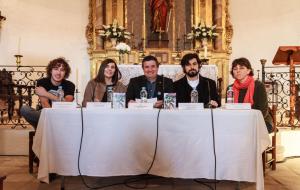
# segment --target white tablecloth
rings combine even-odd
[[[123,84],[128,85],[130,78],[136,77],[142,75],[143,75],[142,65],[127,65],[123,64],[125,65],[118,65],[118,67],[121,73],[122,73],[122,77],[121,82],[122,80]],[[184,76],[181,65],[160,65],[159,68],[158,74],[170,78],[174,81],[178,80],[179,79]],[[217,77],[218,71],[216,65],[202,65],[200,72],[201,75],[205,77],[209,78],[217,82]]]
[[[83,109],[84,131],[80,162],[81,174],[91,176],[106,176],[135,175],[145,173],[149,167],[154,154],[156,134],[156,121],[159,110],[105,110]],[[212,139],[211,113],[209,109],[200,111],[180,110],[162,110],[159,117],[159,129],[157,153],[154,164],[149,173],[156,175],[167,177],[214,179],[214,161]],[[261,112],[254,110],[230,110],[214,109],[214,119],[217,165],[217,180],[224,180],[257,182],[257,189],[263,189],[264,185],[261,154],[270,142]],[[38,179],[42,181],[48,182],[48,173],[55,173],[74,176],[79,175],[77,162],[81,133],[81,124],[80,109],[69,110],[63,109],[43,109],[36,132],[33,149],[40,160]]]

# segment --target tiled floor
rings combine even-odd
[[[28,174],[28,157],[24,156],[0,156],[0,174],[4,174],[8,177],[4,182],[4,190],[60,190],[61,179],[59,178],[49,184],[41,183],[36,179],[36,170],[34,175]],[[277,164],[277,171],[268,171],[265,178],[265,190],[300,190],[300,158],[294,158],[292,159],[287,159],[285,162]],[[148,182],[147,190],[200,190],[211,189],[204,185],[197,183],[192,180],[157,178],[154,179],[149,179]],[[238,186],[243,190],[255,190],[255,184],[243,182],[239,184],[237,182],[227,181],[222,181],[217,183],[217,189],[222,190],[235,190]],[[96,178],[85,177],[86,182],[92,187],[101,186],[113,183],[122,182],[129,177]],[[65,190],[82,190],[87,189],[79,177],[65,177]],[[104,188],[106,190],[123,190],[131,189],[123,185]],[[145,180],[134,183],[128,183],[135,187],[141,187],[145,184]],[[213,187],[213,183],[206,183]]]

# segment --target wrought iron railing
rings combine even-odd
[[[7,94],[2,94],[1,98],[2,104],[0,110],[1,113],[0,124],[6,126],[8,125],[14,128],[18,126],[25,128],[28,124],[20,114],[20,109],[23,104],[27,104],[34,107],[38,104],[38,98],[35,94],[34,91],[36,80],[42,78],[46,76],[46,69],[45,71],[46,66],[20,66],[0,65],[1,75],[6,75],[0,77],[7,80],[8,75],[9,77],[10,75],[12,80],[8,80],[7,84],[1,84],[1,89],[5,89],[0,92]]]
[[[265,66],[262,63],[262,80],[264,83],[273,85],[272,90],[268,90],[268,97],[269,103],[273,104],[277,104],[277,126],[282,127],[299,127],[300,123],[299,119],[300,115],[296,115],[293,126],[288,122],[291,116],[290,107],[290,96],[291,98],[290,85],[291,84],[290,77],[289,66]],[[295,66],[295,82],[297,91],[296,94],[296,101],[300,101],[300,99],[298,95],[299,91],[300,79],[300,66]],[[296,111],[300,109],[299,104],[300,102],[295,106],[296,114],[300,114]]]

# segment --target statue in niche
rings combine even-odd
[[[169,21],[171,19],[167,18],[170,17],[172,6],[173,8],[173,0],[150,0],[150,4],[149,2],[151,15],[152,16],[151,21],[151,31],[154,32],[164,32],[168,29]]]

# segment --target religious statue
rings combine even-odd
[[[152,18],[151,21],[151,31],[154,32],[160,32],[167,31],[170,20],[171,12],[173,5],[173,0],[150,0],[150,9]]]

